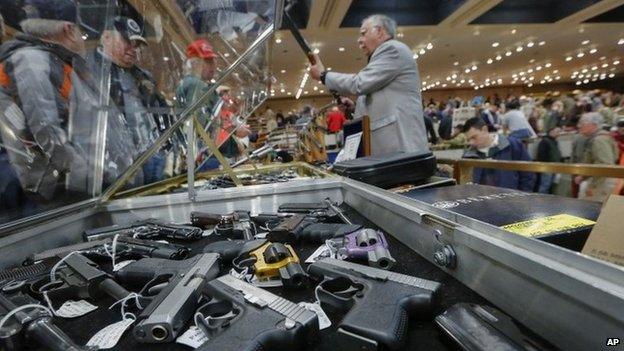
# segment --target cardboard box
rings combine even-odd
[[[593,228],[583,248],[582,253],[596,258],[624,266],[624,232],[620,223],[621,217],[624,212],[624,196],[611,195],[605,204],[596,223]]]

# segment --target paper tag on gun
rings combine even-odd
[[[313,252],[305,261],[305,263],[314,263],[322,258],[333,257],[333,256],[330,249],[326,245],[322,245]]]
[[[135,320],[131,318],[127,318],[115,323],[110,325],[102,329],[93,336],[88,342],[86,346],[96,346],[100,349],[108,349],[114,347],[118,342],[121,337],[125,332],[128,328]]]
[[[56,315],[63,318],[73,318],[85,315],[97,309],[98,307],[93,305],[88,302],[84,300],[76,301],[68,300],[56,311]]]
[[[191,326],[188,330],[176,339],[176,343],[179,343],[193,348],[197,348],[209,340],[203,332],[203,331],[196,326]]]
[[[327,328],[331,326],[332,323],[328,317],[319,304],[315,303],[310,303],[301,302],[299,305],[311,311],[316,313],[318,317],[319,326],[319,330],[322,330]]]
[[[135,260],[128,260],[117,263],[113,268],[114,273],[115,272],[123,268],[133,262],[135,262]]]

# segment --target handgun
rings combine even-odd
[[[133,262],[119,270],[115,275],[121,283],[145,285],[141,294],[144,296],[154,290],[158,291],[150,303],[139,315],[133,331],[134,338],[139,342],[148,343],[164,343],[173,341],[193,315],[198,306],[202,290],[206,282],[215,278],[219,273],[218,254],[201,254],[188,259],[179,261],[151,258],[146,258]]]
[[[214,253],[219,254],[221,265],[226,266],[231,265],[233,260],[243,253],[252,251],[264,245],[268,241],[265,239],[256,239],[251,241],[241,240],[225,240],[214,242],[205,246],[203,249],[203,253]]]
[[[127,236],[119,236],[117,239],[115,254],[123,259],[136,259],[144,257],[149,257],[173,259],[183,259],[189,256],[190,250],[182,245],[158,242],[150,240],[139,239]],[[96,259],[101,257],[108,258],[110,257],[104,248],[106,244],[111,253],[113,240],[112,238],[105,239],[75,244],[52,249],[31,255],[27,261],[29,263],[37,262],[55,257],[61,257],[78,250],[82,254],[92,259]]]
[[[253,240],[256,233],[250,217],[249,212],[243,211],[235,211],[230,214],[223,215],[201,212],[191,212],[191,223],[194,225],[204,229],[213,225],[215,233],[231,239],[236,239]]]
[[[115,301],[120,300],[129,295],[129,292],[109,276],[109,274],[99,269],[96,263],[79,253],[74,253],[64,258],[64,266],[60,266],[55,275],[59,278],[50,283],[48,279],[42,280],[36,284],[35,291],[43,293],[44,291],[50,298],[63,300],[72,299],[98,299],[106,295],[111,296]],[[41,289],[45,286],[45,290]]]
[[[340,349],[357,350],[377,350],[382,347],[391,350],[400,350],[404,345],[408,328],[408,321],[410,317],[427,315],[432,309],[440,283],[354,263],[330,258],[325,258],[308,266],[308,273],[312,276],[323,280],[317,288],[317,295],[321,302],[347,313],[338,326]]]
[[[121,236],[128,236],[141,239],[172,239],[189,241],[201,239],[203,234],[203,230],[197,227],[167,223],[154,219],[147,219],[124,225],[118,224],[94,229],[86,230],[83,235],[85,241],[89,241],[100,240],[113,237],[118,234]]]
[[[274,227],[270,228],[266,238],[273,242],[280,242],[284,243],[293,242],[306,242],[320,244],[324,243],[326,240],[334,238],[341,237],[354,232],[362,228],[362,225],[352,224],[330,223],[320,223],[315,219],[303,214],[297,214],[286,218]]]
[[[389,252],[387,241],[383,233],[370,228],[367,228],[348,234],[341,238],[331,239],[331,244],[337,251],[338,258],[343,259],[367,260],[369,265],[375,267],[388,270],[392,268],[396,262]]]
[[[242,351],[264,350],[283,351],[300,350],[305,349],[307,344],[313,342],[318,332],[318,318],[316,314],[294,303],[229,275],[225,275],[211,281],[205,286],[204,295],[212,299],[197,312],[207,318],[199,318],[198,325],[210,339],[196,350],[203,351],[216,350],[223,351]]]
[[[299,258],[291,245],[267,242],[261,246],[253,248],[249,251],[241,253],[238,257],[233,260],[233,264],[236,268],[241,269],[245,266],[249,268],[250,272],[254,273],[259,280],[264,281],[279,278],[286,287],[302,287],[306,280],[306,274],[299,262]]]
[[[446,335],[450,337],[462,350],[471,351],[504,350],[517,351],[555,350],[552,346],[515,322],[512,318],[500,311],[490,306],[465,303],[457,303],[435,318],[436,323]]]
[[[74,342],[60,329],[52,323],[52,316],[43,310],[34,307],[15,312],[12,317],[7,320],[0,330],[0,349],[8,351],[28,349],[26,347],[32,347],[32,340],[36,341],[38,344],[48,350],[57,351],[90,351],[98,349],[96,348],[79,346]],[[21,288],[18,284],[23,284],[23,282],[18,282],[3,286],[0,296],[0,319],[21,306],[39,304],[39,302],[27,294],[20,292]]]

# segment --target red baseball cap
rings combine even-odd
[[[204,39],[199,39],[194,41],[188,46],[186,50],[186,54],[187,58],[197,57],[204,59],[216,58],[218,56],[214,52],[212,47],[208,40]]]

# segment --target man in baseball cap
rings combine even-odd
[[[126,17],[120,16],[115,17],[107,23],[106,30],[112,30],[117,32],[126,40],[130,42],[136,41],[137,44],[141,44],[146,45],[148,44],[147,40],[142,36],[142,29],[138,23],[133,19]]]

